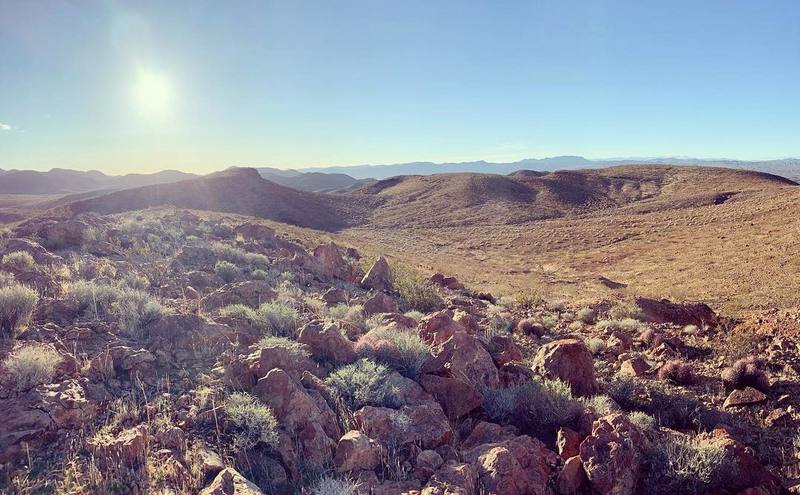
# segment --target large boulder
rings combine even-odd
[[[457,419],[465,416],[474,410],[482,406],[482,395],[473,384],[463,380],[430,374],[425,374],[420,378],[420,383],[425,390],[436,398],[449,418]]]
[[[354,343],[346,338],[341,332],[336,324],[329,324],[325,325],[323,321],[319,320],[315,320],[308,323],[301,328],[298,337],[298,342],[305,344],[309,347],[312,355],[316,359],[328,361],[337,364],[345,364],[353,362],[356,358],[356,354],[354,348]]]
[[[424,449],[433,449],[451,442],[454,437],[454,433],[441,407],[436,402],[429,402],[414,406],[403,406],[399,409],[395,409],[380,407],[366,406],[355,413],[355,419],[365,433],[371,438],[385,445],[395,444],[399,447],[410,445],[417,445]]]
[[[548,495],[552,493],[548,487],[551,479],[555,474],[555,469],[559,462],[558,456],[547,448],[540,440],[525,435],[503,441],[479,445],[463,452],[464,460],[476,466],[482,485],[491,493],[514,495]]]
[[[534,371],[547,378],[554,379],[560,379],[569,384],[574,394],[589,395],[596,391],[598,387],[595,377],[594,370],[593,357],[590,351],[582,341],[577,339],[560,339],[544,345],[539,349],[534,359],[532,367]]]
[[[636,299],[636,304],[640,307],[648,321],[659,323],[672,323],[678,325],[703,325],[716,326],[718,322],[718,318],[716,314],[708,305],[700,303],[675,303],[665,299],[658,300],[648,298],[640,297]]]
[[[590,435],[584,439],[580,446],[580,459],[594,494],[603,495],[630,495],[634,493],[639,478],[641,457],[638,448],[642,448],[643,436],[624,414],[612,414],[595,421]]]
[[[228,305],[241,304],[252,307],[256,307],[275,298],[276,294],[268,282],[261,280],[250,280],[226,285],[206,296],[202,300],[203,308],[207,311],[213,311]]]
[[[483,387],[496,388],[499,383],[498,371],[491,356],[477,338],[463,332],[453,334],[449,339],[432,348],[432,356],[423,367],[423,372],[463,380],[477,387]]]
[[[317,246],[313,252],[313,260],[309,260],[308,268],[317,274],[320,278],[325,279],[335,278],[350,282],[356,282],[360,277],[360,270],[346,261],[343,256],[341,250],[333,241]]]
[[[228,467],[219,472],[212,482],[205,488],[198,495],[264,495],[264,493],[254,484],[245,478],[233,468]]]
[[[366,288],[378,291],[388,291],[393,289],[393,277],[388,262],[385,257],[380,256],[373,264],[361,280],[361,285]]]
[[[381,313],[397,313],[399,310],[399,304],[394,298],[382,292],[379,292],[363,303],[363,311],[365,316],[369,316]]]
[[[344,435],[339,441],[336,447],[334,458],[334,466],[338,472],[345,472],[367,470],[373,470],[381,464],[382,448],[380,444],[373,440],[363,433],[357,430],[351,430]]]

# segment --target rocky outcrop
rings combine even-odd
[[[643,437],[624,414],[614,414],[599,419],[594,422],[591,433],[580,445],[580,459],[590,484],[594,493],[602,495],[633,495],[639,479],[641,457],[638,449],[643,447]]]
[[[239,282],[226,285],[206,296],[202,300],[203,308],[207,311],[213,311],[229,305],[241,304],[252,307],[257,307],[263,303],[271,301],[276,295],[271,286],[268,282],[260,280],[248,280],[250,281]]]
[[[654,299],[639,297],[636,302],[643,312],[647,321],[658,323],[672,323],[678,325],[716,326],[718,322],[718,318],[716,314],[708,305],[700,303],[675,303],[665,299],[658,300]]]
[[[595,378],[593,356],[584,343],[577,339],[561,339],[543,345],[538,351],[533,361],[532,368],[543,377],[562,380],[571,386],[573,393],[580,395],[588,395],[597,390],[598,386]]]
[[[341,332],[336,324],[325,324],[320,320],[315,320],[303,326],[300,331],[298,337],[298,342],[305,344],[309,347],[312,355],[315,359],[328,361],[337,364],[345,364],[353,362],[356,358],[356,354],[354,348],[354,343],[346,338]]]
[[[366,288],[378,291],[389,291],[393,289],[393,277],[388,262],[385,257],[380,256],[373,264],[361,280],[361,285]]]
[[[482,485],[491,493],[514,495],[548,495],[552,493],[548,487],[550,480],[556,473],[555,467],[559,464],[558,456],[547,448],[540,440],[524,435],[503,441],[479,445],[463,452],[464,459],[476,467]]]

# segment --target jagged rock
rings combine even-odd
[[[462,463],[453,460],[446,463],[435,473],[431,477],[428,482],[422,490],[421,495],[476,495],[477,477],[475,470],[470,464]]]
[[[591,434],[580,444],[580,458],[588,479],[594,492],[601,495],[629,495],[634,493],[639,477],[640,454],[637,449],[642,446],[643,437],[624,414],[613,414],[599,419],[594,422]]]
[[[388,291],[393,289],[393,280],[390,267],[385,257],[380,256],[373,264],[361,280],[361,285],[366,288],[378,291]]]
[[[365,316],[369,316],[381,313],[397,313],[399,309],[399,305],[395,299],[388,295],[382,292],[376,294],[365,302],[363,305],[363,311]]]
[[[650,368],[646,361],[638,356],[626,360],[621,364],[619,373],[636,377],[642,377]]]
[[[586,474],[579,456],[576,455],[567,459],[557,477],[557,490],[560,495],[572,495],[580,492],[582,488],[587,482]]]
[[[478,339],[464,332],[459,332],[452,335],[449,339],[434,347],[432,351],[432,356],[423,367],[423,372],[464,380],[476,387],[484,386],[495,389],[499,383],[498,372],[490,355],[483,346]]]
[[[313,252],[313,262],[308,267],[319,276],[324,279],[337,278],[349,282],[356,282],[360,275],[358,268],[351,265],[345,261],[338,246],[333,241],[316,247]]]
[[[254,484],[249,481],[245,478],[233,468],[228,467],[222,470],[209,485],[200,492],[199,495],[264,495],[264,493]]]
[[[468,414],[474,410],[482,406],[482,396],[472,383],[462,380],[430,374],[426,374],[421,377],[420,382],[422,386],[428,393],[432,394],[441,405],[448,417],[453,419],[460,418]]]
[[[136,427],[124,430],[114,437],[108,438],[99,438],[95,437],[90,443],[92,451],[96,459],[104,466],[110,467],[120,464],[132,467],[140,465],[144,460],[147,447],[147,443],[148,435],[146,426],[140,425]]]
[[[356,354],[354,348],[354,343],[346,338],[340,331],[337,325],[333,324],[329,324],[323,327],[324,322],[320,320],[315,320],[308,323],[301,328],[297,341],[309,346],[312,356],[316,359],[327,360],[337,364],[345,364],[353,362],[356,358]]]
[[[563,427],[558,429],[556,443],[559,455],[565,460],[578,455],[582,438],[579,433],[569,428]]]
[[[479,445],[506,441],[515,438],[519,435],[518,430],[513,426],[503,426],[493,423],[482,421],[475,426],[470,434],[461,444],[461,448],[467,450]]]
[[[482,485],[491,493],[501,493],[511,495],[546,495],[551,493],[548,487],[550,479],[554,474],[554,469],[558,462],[558,456],[547,448],[541,441],[526,435],[522,435],[502,442],[479,445],[463,453],[464,459],[476,466]]]
[[[588,395],[596,391],[598,387],[594,373],[594,366],[592,354],[583,342],[577,339],[561,339],[549,343],[542,346],[535,356],[532,367],[534,371],[547,378],[555,378],[560,379],[568,383],[575,394],[582,395]]]
[[[225,468],[222,458],[214,451],[204,446],[197,449],[197,457],[200,469],[204,477],[208,477],[217,474]]]
[[[519,348],[515,343],[512,337],[507,335],[493,335],[486,346],[497,366],[502,366],[509,363],[517,361],[522,361],[523,358],[522,353]]]
[[[415,462],[415,470],[417,477],[424,482],[430,478],[442,465],[445,461],[439,453],[434,450],[427,449],[429,450],[423,450],[418,453]]]
[[[372,470],[379,466],[381,462],[382,449],[380,444],[371,439],[366,435],[356,430],[352,430],[344,434],[339,441],[336,447],[334,458],[334,466],[338,472],[345,472],[365,470]]]
[[[420,337],[428,343],[432,345],[437,345],[443,343],[454,335],[459,332],[466,332],[466,329],[461,325],[453,320],[453,312],[444,310],[427,315],[420,320],[417,327]]]
[[[355,413],[356,421],[362,425],[362,430],[371,438],[385,445],[394,443],[399,446],[415,444],[424,449],[432,449],[450,442],[455,436],[441,406],[432,402],[413,406],[403,406],[398,409],[380,407],[366,406]]]
[[[276,294],[268,282],[261,280],[250,280],[226,285],[204,297],[202,301],[203,306],[206,311],[213,311],[228,305],[241,304],[252,307],[257,307],[263,303],[270,301],[274,298]]]
[[[747,387],[743,389],[735,389],[728,395],[722,407],[726,409],[728,408],[737,407],[748,405],[757,404],[765,401],[767,397],[764,393],[752,387]]]
[[[636,299],[636,304],[643,310],[646,320],[657,323],[672,323],[678,325],[695,325],[700,326],[704,325],[715,326],[718,324],[718,318],[716,314],[708,305],[700,303],[690,303],[682,304],[672,302],[666,299],[658,300],[640,297]]]

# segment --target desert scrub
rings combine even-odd
[[[16,279],[14,275],[8,272],[0,271],[0,287],[5,287],[16,283]]]
[[[279,347],[287,350],[290,356],[294,359],[299,361],[310,357],[310,352],[308,346],[285,337],[265,336],[260,339],[254,346],[258,349],[271,348]]]
[[[271,409],[259,402],[256,398],[249,394],[241,392],[235,392],[228,397],[224,404],[224,408],[226,416],[235,429],[233,434],[235,447],[242,449],[250,449],[261,443],[274,448],[278,446],[278,423]]]
[[[606,416],[620,410],[620,406],[610,397],[606,395],[597,395],[587,398],[581,398],[581,402],[588,408],[594,411],[597,416],[600,417]]]
[[[80,280],[70,284],[66,288],[66,297],[77,301],[79,311],[83,312],[84,316],[91,316],[95,318],[106,318],[111,314],[113,305],[121,296],[121,291],[118,287],[107,284],[102,284],[91,281],[86,281]]]
[[[637,379],[629,375],[618,373],[610,381],[605,388],[608,395],[624,410],[630,410],[635,408],[639,405],[638,396],[639,385]]]
[[[390,369],[383,365],[366,358],[362,358],[352,364],[344,366],[331,373],[325,380],[326,384],[334,389],[338,398],[350,409],[354,411],[368,405],[383,407],[397,407],[396,393],[386,382]]]
[[[592,354],[596,356],[602,353],[606,350],[606,344],[604,340],[600,338],[594,337],[595,338],[590,338],[585,341],[586,345]]]
[[[531,290],[527,291],[517,294],[514,298],[518,306],[522,309],[529,310],[546,306],[546,301],[539,291]]]
[[[365,357],[386,365],[397,371],[402,375],[413,379],[419,375],[424,364],[430,355],[431,351],[430,347],[415,331],[406,331],[383,327],[378,327],[361,337],[356,345],[356,350],[361,357]]]
[[[436,289],[432,283],[423,277],[417,272],[400,265],[394,265],[392,269],[394,287],[409,310],[416,310],[425,313],[433,311],[440,308],[443,302]]]
[[[543,434],[551,434],[559,427],[573,424],[581,411],[581,405],[572,395],[569,385],[560,380],[549,380],[536,377],[529,382],[505,388],[495,389],[488,389],[484,391],[484,411],[491,420],[503,423],[511,423],[522,428],[528,428]]]
[[[619,320],[628,319],[641,320],[644,316],[644,315],[640,308],[636,304],[622,302],[614,305],[607,313],[608,319]]]
[[[258,317],[263,324],[266,333],[273,336],[296,337],[297,329],[299,315],[296,309],[288,305],[277,302],[269,302],[261,305],[257,310]]]
[[[355,495],[357,487],[356,483],[348,479],[335,478],[331,476],[325,476],[317,481],[311,488],[311,493],[314,495]]]
[[[697,382],[697,378],[691,365],[680,360],[670,360],[661,367],[658,372],[658,378],[662,380],[667,380],[675,384],[682,385],[691,385]]]
[[[265,268],[269,266],[269,259],[265,256],[261,254],[248,252],[221,242],[217,242],[212,244],[211,248],[215,255],[220,259],[234,264],[239,267],[245,268],[248,272],[256,268]]]
[[[633,332],[638,332],[646,328],[644,324],[637,320],[632,318],[627,318],[623,319],[600,320],[596,323],[596,327],[606,332],[622,331]]]
[[[632,411],[628,417],[631,423],[638,428],[641,432],[646,433],[653,431],[656,427],[656,421],[654,417],[645,413],[641,411]]]
[[[327,317],[332,320],[338,322],[343,322],[349,325],[357,328],[361,330],[366,330],[367,327],[362,305],[357,305],[349,306],[345,304],[338,304],[327,309]]]
[[[590,308],[586,307],[578,310],[575,315],[576,319],[585,324],[590,324],[594,323],[597,317],[596,311]]]
[[[127,335],[139,338],[143,337],[143,333],[147,326],[158,320],[164,315],[165,311],[164,307],[152,296],[148,293],[139,290],[131,289],[125,289],[121,291],[119,300],[114,305],[114,311],[119,320],[119,327],[121,332]]]
[[[8,375],[9,385],[19,391],[27,390],[37,385],[48,383],[52,380],[56,369],[61,361],[61,357],[58,352],[49,346],[41,344],[26,344],[7,356],[2,363]]]
[[[766,393],[770,390],[769,379],[765,371],[766,364],[765,360],[754,356],[750,356],[736,361],[733,365],[724,369],[721,374],[721,377],[726,390],[741,389],[749,386]]]
[[[0,288],[0,338],[13,337],[17,329],[27,324],[38,301],[38,295],[34,289],[18,284],[14,283]]]
[[[706,439],[693,438],[680,435],[671,435],[661,441],[653,443],[653,447],[646,453],[647,460],[646,464],[647,468],[644,481],[644,486],[652,487],[654,493],[670,494],[675,493],[709,493],[729,486],[730,482],[737,477],[736,466],[726,454],[726,449],[720,441],[712,438]]]
[[[2,259],[2,264],[20,270],[32,270],[36,265],[34,258],[30,253],[23,251],[16,251],[6,254]]]
[[[236,279],[239,274],[239,270],[236,265],[228,261],[223,260],[217,262],[214,268],[215,274],[227,283],[229,283]]]

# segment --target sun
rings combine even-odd
[[[143,116],[153,118],[163,118],[170,115],[174,102],[174,89],[171,80],[163,74],[152,70],[144,69],[140,69],[137,73],[133,87],[133,91],[134,101],[137,109]]]

